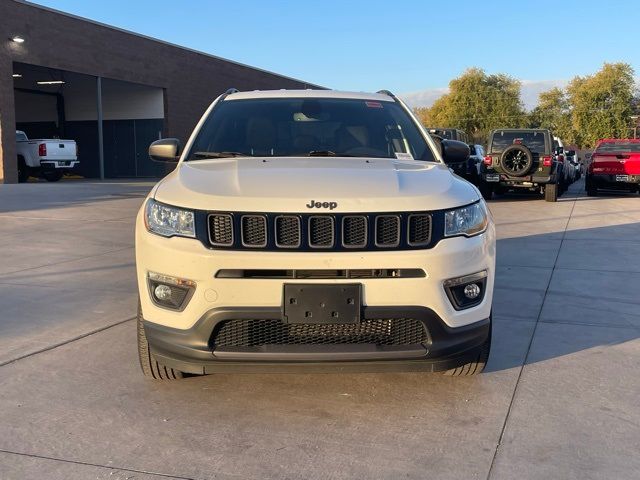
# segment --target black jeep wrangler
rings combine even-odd
[[[526,189],[543,193],[546,201],[555,202],[560,194],[560,185],[562,178],[562,163],[558,162],[557,153],[554,149],[553,136],[549,130],[543,129],[499,129],[491,132],[489,139],[480,189],[485,198],[490,198],[493,193],[502,193],[511,189]]]

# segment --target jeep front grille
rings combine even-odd
[[[248,249],[259,250],[343,251],[430,248],[434,245],[434,212],[412,212],[369,214],[292,214],[213,212],[203,212],[197,214],[205,217],[208,231],[197,235],[210,248]]]
[[[418,345],[428,343],[428,333],[423,323],[417,319],[405,318],[394,318],[392,319],[366,319],[357,324],[288,324],[279,319],[267,320],[248,319],[223,321],[215,328],[211,338],[211,342],[214,349],[220,347],[257,347],[267,345],[373,345],[385,346]]]

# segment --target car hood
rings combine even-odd
[[[275,212],[298,212],[321,211],[348,212],[433,210],[446,209],[471,203],[479,199],[478,191],[471,184],[452,174],[444,164],[430,162],[404,161],[391,159],[319,157],[285,158],[255,158],[251,157],[193,161],[180,163],[175,170],[162,180],[155,192],[155,200],[169,204],[193,209],[226,211]],[[326,205],[310,208],[312,201]],[[333,208],[325,206],[332,203]]]

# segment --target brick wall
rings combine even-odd
[[[293,88],[315,88],[311,84],[178,47],[68,15],[62,14],[17,0],[0,0],[0,106],[0,182],[17,182],[15,146],[15,111],[12,79],[13,61],[165,88],[165,135],[177,137],[185,140],[204,110],[215,97],[231,86],[243,90]],[[8,39],[14,35],[22,36],[27,40],[22,44],[16,44]]]

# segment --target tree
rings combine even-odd
[[[487,75],[483,70],[476,68],[471,68],[449,83],[449,93],[442,96],[429,108],[416,109],[417,115],[426,126],[433,127],[460,128],[473,136],[475,140],[484,143],[490,129],[505,127],[522,127],[526,121],[526,116],[520,98],[520,82],[504,74]]]
[[[634,72],[632,67],[625,63],[605,63],[601,70],[592,75],[584,77],[575,77],[570,83],[567,89],[568,97],[572,110],[571,115],[572,127],[576,134],[576,141],[584,147],[593,147],[599,138],[628,137],[630,130],[630,117],[633,113],[634,107]]]
[[[562,138],[565,143],[575,143],[576,136],[572,126],[571,115],[571,107],[566,92],[556,87],[539,94],[537,105],[529,115],[529,126],[532,128],[543,128],[551,130],[554,134]]]

